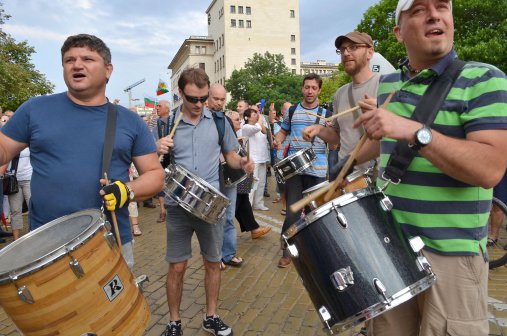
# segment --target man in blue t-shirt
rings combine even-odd
[[[104,204],[108,210],[116,212],[124,256],[129,266],[133,266],[132,237],[126,204],[147,198],[162,190],[164,183],[164,172],[157,158],[154,140],[142,119],[125,108],[115,105],[117,113],[114,143],[108,176],[114,182],[104,187],[106,183],[102,171],[102,155],[105,138],[105,128],[108,111],[112,106],[105,95],[106,86],[113,70],[110,51],[103,41],[92,35],[80,34],[66,38],[61,50],[64,79],[69,91],[52,95],[35,97],[22,104],[6,126],[0,131],[0,164],[8,162],[26,147],[30,147],[30,156],[33,172],[31,183],[32,194],[29,208],[30,214],[29,227],[33,230],[59,217],[90,208],[98,209]],[[129,168],[132,161],[141,175],[135,181],[129,182]]]

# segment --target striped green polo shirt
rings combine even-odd
[[[407,237],[420,236],[426,244],[426,248],[437,253],[449,255],[478,255],[481,249],[486,252],[487,222],[491,206],[492,190],[464,183],[446,175],[421,155],[417,154],[403,177],[399,185],[390,184],[386,191],[394,205],[393,216]],[[492,65],[474,62],[469,62],[465,66],[442,105],[431,128],[447,136],[464,139],[469,132],[497,129],[507,129],[507,79],[504,73]],[[409,119],[430,83],[444,71],[456,56],[454,50],[433,67],[422,71],[410,80],[407,67],[384,77],[378,91],[378,105],[382,104],[393,89],[397,91],[386,109]],[[396,144],[396,140],[385,138],[381,140],[380,173],[381,175]],[[383,185],[383,181],[379,179],[378,184]]]

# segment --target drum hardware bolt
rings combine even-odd
[[[135,282],[137,287],[139,288],[142,293],[143,291],[142,285],[146,282],[149,282],[149,279],[147,275],[143,274],[135,278]]]
[[[328,321],[331,320],[331,316],[329,312],[325,306],[323,306],[319,308],[319,313],[328,330],[330,334],[333,334],[333,332],[330,326],[329,325]]]
[[[336,271],[331,275],[331,280],[337,290],[341,292],[354,285],[354,280],[353,273],[350,266],[346,267],[348,268],[343,268]]]
[[[112,232],[109,231],[104,234],[104,238],[110,249],[114,249],[113,248],[116,244],[115,245],[115,240],[114,236]]]
[[[69,263],[70,267],[78,279],[83,277],[85,274],[78,260],[73,257],[73,256],[69,254],[69,256],[71,259],[71,261]]]
[[[87,332],[81,335],[82,336],[97,336],[97,334],[91,332]]]
[[[297,258],[299,257],[299,253],[297,247],[295,245],[291,245],[287,243],[287,247],[289,251],[289,252],[293,258]]]
[[[346,217],[345,214],[344,214],[337,209],[339,208],[333,205],[333,209],[334,209],[336,213],[336,217],[338,221],[343,228],[347,228],[348,226],[348,222]]]
[[[390,243],[390,238],[389,237],[385,237],[384,240],[385,243],[388,244]]]
[[[385,211],[391,211],[393,207],[393,204],[389,198],[389,197],[385,196],[380,202],[381,208]]]
[[[424,256],[420,255],[419,255],[416,260],[418,268],[420,271],[424,271],[428,274],[432,274],[431,266],[428,261]]]
[[[420,236],[415,236],[411,238],[409,238],[409,243],[412,249],[415,253],[419,253],[423,248],[425,245],[423,241]]]
[[[22,287],[17,287],[17,291],[18,295],[22,301],[28,304],[34,304],[35,302],[31,293],[27,287],[25,286],[20,286]]]
[[[386,296],[386,288],[383,284],[378,278],[374,278],[373,280],[374,286],[376,290],[384,299],[384,303],[390,305],[391,300]]]

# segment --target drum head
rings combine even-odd
[[[80,211],[76,213],[58,218],[32,231],[13,242],[0,251],[0,283],[8,279],[10,274],[13,273],[18,276],[25,273],[39,268],[48,262],[56,259],[65,254],[67,250],[71,250],[91,236],[97,231],[98,227],[104,223],[101,217],[101,211],[94,209]]]

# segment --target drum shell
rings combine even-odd
[[[273,166],[277,180],[281,183],[286,181],[292,177],[302,172],[310,166],[316,159],[316,155],[312,148],[306,148],[300,150],[293,154],[283,159]]]
[[[215,188],[199,177],[191,173],[183,167],[172,164],[164,170],[166,172],[164,193],[176,202],[183,208],[195,216],[210,224],[216,224],[223,216],[227,207],[230,202],[228,198]]]
[[[90,332],[100,335],[143,335],[150,318],[150,310],[116,244],[109,245],[105,237],[108,233],[103,222],[91,223],[93,233],[83,241],[78,241],[75,247],[69,247],[77,241],[69,242],[69,246],[57,247],[55,251],[59,249],[65,250],[71,248],[70,252],[59,257],[43,257],[31,267],[34,271],[24,273],[23,269],[30,268],[21,266],[16,280],[0,283],[0,304],[21,332],[25,335],[79,335]],[[29,243],[42,244],[44,226],[24,236],[24,244],[7,248],[14,252],[17,247],[26,248]],[[103,288],[117,276],[121,282],[123,288],[119,294],[110,301]],[[33,298],[34,304],[27,303],[18,296],[17,289],[26,286]],[[70,256],[77,260],[84,271],[84,275],[78,278],[69,265]],[[78,216],[94,215],[90,210],[63,217],[65,221],[57,222],[61,225],[72,225],[72,219]],[[15,253],[4,254],[1,250],[0,259],[7,257],[11,258]],[[8,273],[15,276],[18,270],[14,269]]]
[[[393,307],[387,305],[374,284],[374,279],[378,279],[386,288],[386,298],[398,297],[402,292],[408,292],[407,297],[402,300],[398,300],[396,304],[407,300],[431,285],[435,279],[433,275],[419,269],[415,254],[396,229],[390,212],[384,211],[380,205],[381,196],[374,188],[366,188],[353,195],[349,194],[340,197],[350,197],[357,200],[336,208],[348,219],[348,226],[344,227],[337,218],[337,214],[332,205],[338,198],[326,204],[295,224],[284,233],[288,244],[297,247],[298,257],[292,256],[292,260],[317,311],[324,305],[332,317],[327,323],[334,329],[342,331],[371,318]],[[333,272],[350,267],[353,274],[354,284],[342,291],[337,289],[331,279]]]
[[[243,169],[234,169],[230,167],[229,166],[226,162],[222,162],[221,164],[221,168],[223,172],[224,179],[224,183],[226,187],[231,187],[235,186],[246,179],[247,178],[247,174],[245,173]]]

